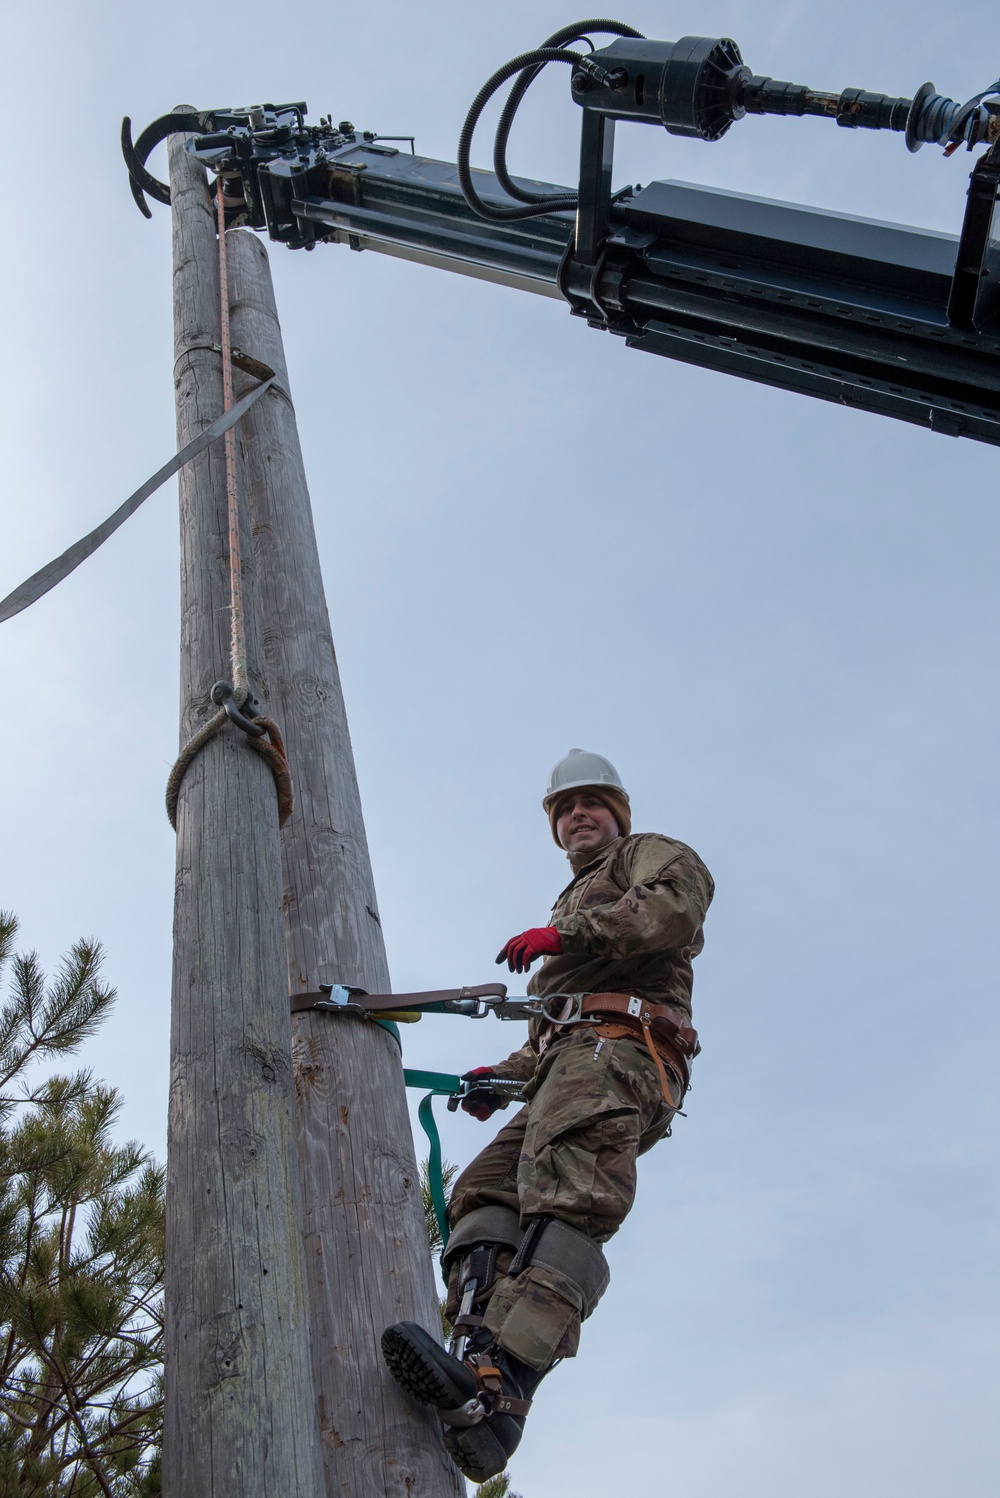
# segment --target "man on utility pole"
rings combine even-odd
[[[554,1362],[577,1354],[582,1320],[591,1314],[608,1284],[609,1272],[601,1247],[618,1229],[633,1204],[637,1158],[667,1134],[690,1080],[690,1063],[699,1046],[691,1022],[692,960],[703,947],[702,924],[715,887],[704,863],[686,844],[655,834],[632,835],[629,799],[614,766],[601,756],[574,749],[552,771],[543,803],[555,841],[566,851],[574,876],[544,927],[529,928],[507,942],[497,959],[519,973],[545,957],[527,992],[548,1000],[554,1022],[532,1018],[527,1043],[504,1062],[465,1074],[484,1085],[461,1105],[483,1120],[504,1103],[488,1086],[493,1078],[524,1079],[524,1107],[456,1180],[448,1213],[453,1229],[441,1261],[449,1273],[449,1313],[456,1333],[448,1354],[421,1325],[405,1322],[386,1329],[382,1352],[397,1382],[419,1402],[438,1408],[452,1460],[477,1483],[503,1470],[519,1442],[534,1391]]]

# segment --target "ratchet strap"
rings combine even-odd
[[[442,1156],[440,1138],[433,1112],[433,1097],[448,1096],[448,1111],[455,1111],[461,1098],[474,1089],[500,1092],[508,1101],[513,1100],[523,1084],[504,1079],[495,1079],[500,1085],[492,1088],[489,1080],[475,1082],[466,1080],[457,1075],[403,1068],[404,1082],[407,1087],[428,1091],[418,1105],[418,1119],[429,1141],[429,1150],[427,1166],[431,1198],[442,1241],[442,1249],[447,1246],[450,1230],[447,1219],[447,1207],[442,1169]]]
[[[507,990],[505,985],[496,983],[464,988],[399,994],[369,994],[357,988],[347,988],[350,1005],[371,1013],[387,1011],[412,1011],[426,1008],[432,1005],[484,998],[505,999]],[[292,1013],[317,1008],[349,1007],[331,996],[332,986],[328,989],[291,996]]]

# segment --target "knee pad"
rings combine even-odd
[[[592,1313],[610,1281],[608,1267],[600,1246],[586,1235],[560,1221],[541,1218],[530,1224],[520,1251],[485,1308],[484,1323],[503,1349],[539,1372],[548,1369],[558,1359],[576,1356],[582,1322]]]
[[[490,1294],[497,1278],[497,1258],[505,1250],[513,1256],[520,1246],[524,1235],[516,1211],[498,1204],[487,1204],[466,1214],[451,1232],[447,1245],[441,1256],[441,1272],[450,1286],[449,1306],[465,1282],[472,1278],[477,1280],[476,1301],[477,1305]]]
[[[610,1280],[610,1270],[600,1245],[583,1233],[553,1217],[545,1222],[521,1263],[520,1254],[510,1269],[515,1276],[520,1269],[530,1267],[548,1270],[568,1283],[575,1290],[582,1320],[590,1316],[607,1288]]]

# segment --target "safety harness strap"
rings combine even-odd
[[[667,1075],[664,1063],[653,1041],[649,1024],[643,1024],[643,1036],[648,1050],[657,1069],[661,1087],[661,1092],[668,1107],[675,1110],[679,1103],[674,1103],[668,1082]]]
[[[478,986],[413,993],[391,994],[369,994],[359,989],[350,988],[351,1003],[369,1012],[413,1010],[441,1003],[483,998],[505,999],[507,990],[504,984],[488,984]],[[292,995],[291,1006],[293,1012],[314,1008],[320,1005],[329,1006],[332,1002],[329,990]]]
[[[678,1022],[679,1011],[673,1005],[655,1004],[634,995],[611,993],[586,995],[581,1002],[581,1015],[586,1019],[592,1016],[595,1032],[609,1038],[642,1038],[656,1067],[665,1104],[674,1112],[679,1108],[690,1079],[690,1060],[700,1049],[697,1034],[691,1026]],[[675,1075],[679,1097],[675,1100],[668,1077],[667,1065]],[[615,1015],[616,1020],[602,1022],[603,1015]]]

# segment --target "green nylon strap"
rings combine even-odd
[[[432,1201],[444,1248],[447,1244],[450,1232],[447,1219],[447,1210],[442,1171],[442,1155],[439,1135],[433,1112],[433,1099],[435,1095],[453,1095],[461,1090],[462,1082],[460,1076],[404,1068],[405,1086],[429,1090],[418,1105],[418,1119],[429,1141],[428,1176]]]
[[[429,1093],[422,1098],[418,1108],[418,1118],[429,1140],[428,1177],[432,1201],[442,1240],[442,1247],[447,1246],[449,1230],[442,1170],[442,1155],[439,1135],[433,1113],[433,1094]]]
[[[396,1022],[389,1020],[376,1018],[374,1022],[382,1028],[392,1035],[401,1053],[402,1047],[400,1032]]]
[[[404,1069],[404,1079],[406,1087],[423,1088],[436,1095],[452,1095],[462,1091],[462,1079],[456,1075],[409,1069]]]

